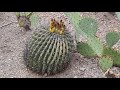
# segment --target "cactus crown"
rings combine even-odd
[[[63,34],[65,29],[65,26],[63,21],[61,19],[60,22],[56,21],[55,19],[51,19],[50,23],[50,27],[49,31],[52,33],[54,33]]]

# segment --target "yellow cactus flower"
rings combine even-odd
[[[54,19],[51,19],[50,24],[50,32],[53,33],[53,32],[56,33],[63,34],[65,27],[64,23],[61,19],[60,22],[58,22]]]

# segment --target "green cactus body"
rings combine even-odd
[[[82,42],[78,42],[80,43],[77,43],[77,51],[82,55],[89,58],[90,57],[96,57],[97,56],[90,46],[86,43]]]
[[[54,31],[47,30],[40,28],[39,27],[38,31],[35,32],[32,36],[29,42],[26,46],[25,55],[24,53],[24,58],[28,67],[34,71],[35,71],[44,75],[45,74],[49,75],[51,74],[55,74],[55,73],[63,71],[68,65],[70,61],[71,57],[71,53],[73,45],[73,41],[70,35],[67,31],[68,30],[64,30],[64,33],[61,34],[57,32],[52,32]]]
[[[103,45],[100,41],[99,38],[95,37],[97,36],[95,35],[98,29],[97,27],[97,23],[94,19],[90,18],[87,18],[81,17],[79,12],[64,12],[64,14],[68,17],[69,21],[70,19],[71,25],[72,23],[76,31],[76,38],[79,43],[79,36],[81,35],[88,41],[86,43],[89,45],[87,46],[91,48],[90,49],[95,53],[93,55],[95,55],[99,57],[101,57],[103,52]],[[79,47],[78,50],[79,52]],[[88,54],[90,55],[90,53]],[[92,53],[91,55],[92,57]]]
[[[113,66],[113,61],[111,57],[107,56],[105,56],[101,57],[101,59],[99,61],[99,65],[103,71],[104,72],[105,72]]]
[[[108,33],[107,32],[106,38],[107,46],[110,48],[119,41],[120,37],[119,33],[113,31]]]
[[[104,52],[103,55],[107,55],[111,56],[111,57],[113,60],[113,65],[116,66],[120,67],[120,53],[117,51],[111,48],[104,48]]]

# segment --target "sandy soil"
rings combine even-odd
[[[23,59],[23,51],[25,47],[25,44],[30,35],[35,31],[29,31],[25,33],[22,29],[18,26],[16,17],[14,13],[15,12],[1,12],[0,15],[0,78],[45,78],[45,77],[32,72],[28,69],[27,69]],[[103,73],[98,66],[98,60],[93,58],[94,59],[91,59],[83,58],[80,54],[76,53],[74,53],[72,60],[68,68],[63,72],[57,74],[53,76],[49,76],[46,78],[106,78]],[[117,19],[107,12],[96,13],[94,12],[81,12],[81,15],[88,16],[89,16],[97,20],[99,31],[97,32],[97,36],[105,43],[104,37],[105,37],[106,32],[111,31],[109,30],[114,30],[119,32],[119,29],[120,23]],[[62,12],[39,12],[41,13],[36,13],[42,18],[40,23],[42,24],[46,23],[43,21],[46,21],[52,17],[56,16],[59,18],[61,18],[66,21],[67,29],[68,27],[70,31],[74,38],[74,28],[70,25],[68,20],[66,18]],[[119,42],[113,47],[115,48],[119,50],[120,50],[119,46],[120,46]],[[116,70],[119,72],[119,69]]]

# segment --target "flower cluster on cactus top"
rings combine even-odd
[[[50,30],[49,31],[53,33],[63,34],[65,29],[65,26],[63,21],[61,19],[60,22],[56,21],[55,19],[51,19],[50,24]]]

